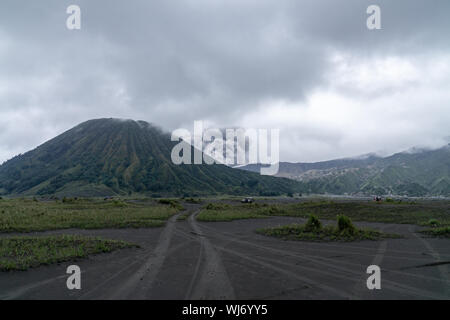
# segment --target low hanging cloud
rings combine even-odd
[[[0,162],[31,148],[85,120],[102,117],[142,119],[159,125],[167,130],[192,126],[194,120],[203,120],[217,127],[281,128],[281,159],[287,161],[317,161],[372,152],[393,153],[416,145],[438,147],[449,135],[450,105],[450,48],[448,39],[450,3],[446,1],[371,1],[351,0],[338,3],[332,0],[228,1],[191,0],[177,1],[126,1],[48,0],[43,1],[3,0],[0,5]],[[81,30],[69,31],[66,27],[66,8],[72,4],[80,5],[82,15]],[[382,29],[371,31],[366,28],[366,9],[372,3],[381,7]]]

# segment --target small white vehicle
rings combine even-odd
[[[250,197],[246,197],[240,201],[242,202],[240,203],[253,203],[254,201],[254,199]]]

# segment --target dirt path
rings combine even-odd
[[[195,236],[199,238],[200,244],[199,262],[196,266],[194,275],[186,295],[186,299],[196,299],[194,300],[205,299],[221,300],[226,299],[235,299],[234,291],[225,269],[222,264],[220,256],[208,239],[204,234],[195,219],[198,212],[198,210],[188,218],[189,224],[193,231]]]
[[[388,239],[381,241],[366,241],[351,243],[317,243],[280,240],[255,234],[254,229],[302,221],[298,218],[280,217],[212,223],[197,222],[196,218],[200,205],[187,205],[187,212],[191,214],[186,221],[176,221],[181,213],[170,218],[164,228],[108,230],[69,230],[62,233],[75,233],[124,240],[140,244],[143,249],[126,249],[107,254],[97,255],[85,260],[57,265],[39,267],[26,272],[0,273],[0,299],[7,299],[450,299],[448,271],[448,265],[444,262],[450,260],[450,239],[423,238],[415,233],[416,226],[373,223],[358,223],[361,225],[404,235],[405,239]],[[67,278],[65,270],[69,264],[78,264],[82,271],[82,290],[67,290],[65,282]],[[366,288],[366,267],[372,264],[380,265],[382,272],[382,289],[371,291]]]

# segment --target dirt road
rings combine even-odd
[[[199,205],[187,205],[187,210],[191,214],[187,220],[177,221],[178,215],[172,217],[164,228],[109,230],[70,230],[41,233],[75,233],[129,241],[140,245],[141,249],[127,249],[107,254],[96,255],[86,260],[36,268],[28,271],[0,273],[0,299],[450,299],[449,265],[450,261],[450,239],[424,238],[415,233],[417,226],[375,223],[355,223],[360,226],[368,226],[382,231],[403,234],[406,238],[348,243],[320,243],[285,241],[256,234],[254,230],[258,228],[304,221],[299,218],[278,217],[227,222],[204,223],[196,221],[195,216],[198,212]],[[82,271],[82,290],[68,290],[66,286],[66,267],[72,264],[78,264]],[[381,269],[381,290],[368,290],[366,286],[366,267],[373,264],[379,265]]]

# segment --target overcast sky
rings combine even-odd
[[[317,161],[363,154],[375,151],[389,154],[416,146],[438,147],[450,140],[450,1],[424,0],[291,0],[177,0],[85,0],[1,0],[0,5],[0,163],[30,149],[88,119],[108,117],[130,118],[154,123],[169,131],[181,127],[192,128],[194,120],[203,120],[215,127],[280,128],[281,160],[295,162]],[[81,30],[70,31],[66,27],[66,9],[71,3],[81,7]],[[381,6],[382,30],[367,30],[367,8],[371,3]]]

